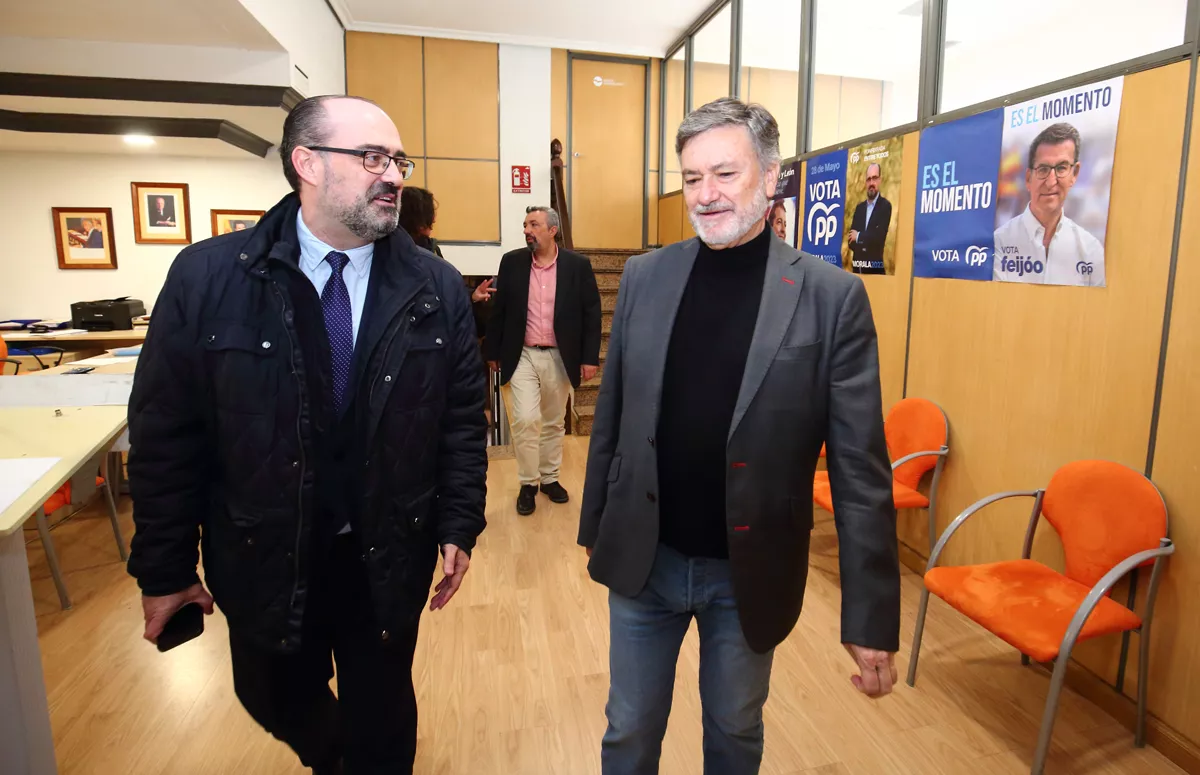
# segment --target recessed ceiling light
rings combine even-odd
[[[146,135],[134,134],[129,134],[124,136],[125,143],[135,146],[150,146],[155,144],[155,138]]]

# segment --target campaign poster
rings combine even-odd
[[[916,277],[947,278],[987,281],[993,280],[993,254],[997,189],[1003,126],[1003,110],[999,108],[962,119],[926,128],[921,135],[918,161],[917,202],[914,229],[914,272]]]
[[[903,164],[902,159],[903,135],[861,145],[848,150],[848,164],[846,170],[845,210],[847,214],[842,247],[842,265],[854,274],[895,275],[897,233],[896,222],[901,191]]]
[[[847,151],[843,149],[813,157],[805,161],[804,210],[802,240],[802,250],[818,257],[835,266],[843,267],[841,252],[845,203]]]
[[[767,214],[767,224],[778,237],[792,247],[796,247],[797,221],[797,208],[799,192],[800,166],[802,162],[794,162],[782,166],[778,183]]]
[[[1056,285],[1105,287],[1105,242],[1114,158],[1124,77],[1117,78],[1067,90],[1004,108],[995,222],[993,278],[1000,281]]]

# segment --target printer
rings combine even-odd
[[[93,331],[129,330],[133,328],[133,319],[146,314],[145,306],[141,300],[122,297],[113,299],[78,302],[71,304],[72,328]]]

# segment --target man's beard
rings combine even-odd
[[[874,201],[877,197],[879,193],[877,189],[873,192],[868,189],[867,193],[867,197],[868,201]]]
[[[379,180],[365,193],[349,203],[335,202],[329,195],[329,188],[322,191],[323,207],[335,215],[336,219],[358,238],[373,241],[386,237],[397,228],[400,209],[399,191],[396,186]],[[395,206],[391,208],[381,208],[374,205],[372,200],[381,194],[396,194]]]
[[[756,225],[760,223],[764,224],[763,215],[769,203],[764,188],[760,187],[755,190],[754,199],[746,209],[739,210],[728,202],[719,202],[707,207],[700,206],[688,211],[689,221],[699,237],[706,245],[727,245],[737,241],[746,234]],[[717,212],[724,210],[734,210],[734,217],[731,221],[727,220],[724,224],[710,226],[701,222],[699,214],[707,212]]]

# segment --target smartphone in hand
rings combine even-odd
[[[203,633],[204,625],[204,613],[202,607],[197,603],[188,603],[180,609],[170,618],[156,641],[157,648],[161,652],[165,652],[197,637]]]

